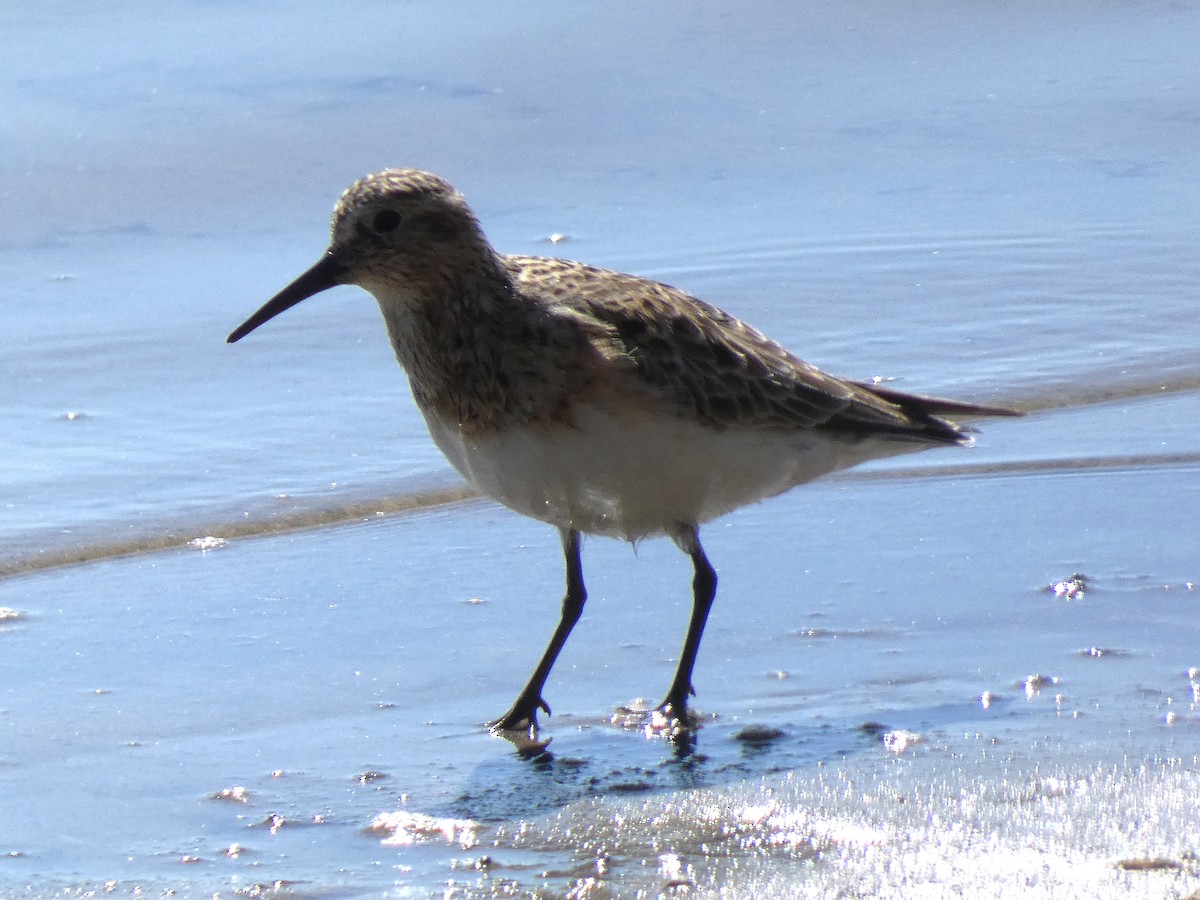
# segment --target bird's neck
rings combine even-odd
[[[507,273],[497,265],[494,270],[477,270],[468,277],[451,277],[390,291],[375,291],[398,362],[407,371],[415,400],[426,415],[468,431],[482,431],[554,417],[562,401],[562,355],[569,350],[552,334],[538,309],[518,292]]]

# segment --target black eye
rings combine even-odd
[[[385,209],[376,214],[373,220],[372,225],[373,230],[377,233],[386,233],[391,231],[398,227],[401,221],[401,217],[399,213],[394,210],[389,209]]]

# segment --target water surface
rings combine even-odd
[[[409,4],[314,5],[41,6],[10,15],[0,43],[11,74],[0,181],[0,271],[6,315],[0,447],[0,895],[174,894],[178,896],[627,896],[687,884],[703,896],[1191,896],[1200,886],[1196,784],[1200,711],[1197,643],[1197,237],[1196,10],[1175,4],[809,5]],[[695,676],[705,723],[690,754],[612,720],[620,707],[661,699],[687,622],[689,565],[667,542],[585,544],[590,606],[548,685],[547,747],[518,749],[481,729],[522,685],[555,621],[563,576],[553,531],[468,496],[427,438],[369,297],[347,287],[299,307],[233,348],[224,335],[323,251],[331,203],[353,178],[388,165],[425,165],[463,189],[500,250],[565,255],[670,281],[723,306],[838,375],[894,377],[901,388],[1021,405],[1031,417],[986,423],[978,445],[870,465],[725,518],[704,532],[722,584]]]

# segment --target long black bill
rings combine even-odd
[[[318,262],[268,301],[228,336],[227,343],[234,343],[274,317],[311,296],[343,283],[347,267],[328,251]]]

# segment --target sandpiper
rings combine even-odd
[[[1013,410],[904,393],[878,384],[828,376],[729,314],[668,285],[567,260],[500,254],[493,249],[465,199],[444,179],[425,171],[398,168],[367,176],[348,188],[334,207],[331,245],[317,263],[260,308],[227,338],[232,343],[302,300],[337,285],[356,284],[374,295],[433,440],[470,485],[509,508],[558,527],[566,563],[566,590],[558,625],[531,678],[508,710],[489,725],[495,730],[535,729],[548,674],[584,608],[586,595],[580,556],[581,533],[635,540],[666,534],[691,558],[694,567],[692,615],[676,671],[658,713],[686,729],[693,668],[718,579],[699,541],[700,524],[828,473],[873,459],[935,446],[970,443],[968,430],[944,417],[1016,415]]]

